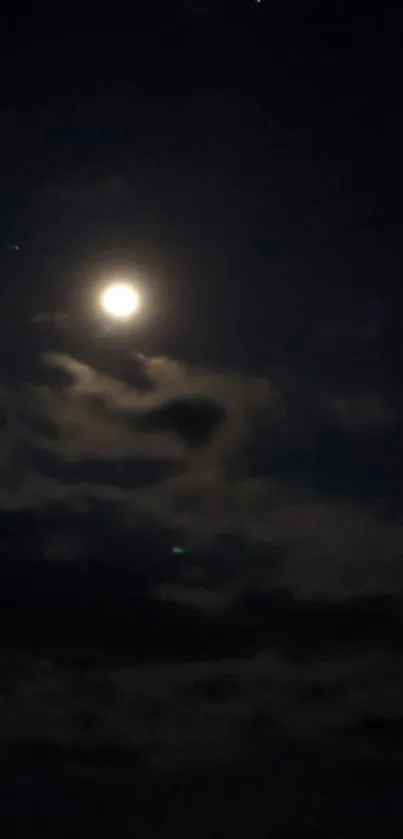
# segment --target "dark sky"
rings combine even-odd
[[[44,517],[59,547],[75,527],[77,553],[105,515],[117,535],[148,532],[209,551],[236,540],[241,556],[260,556],[239,574],[256,573],[263,587],[284,586],[298,596],[347,597],[362,594],[401,594],[402,502],[401,292],[402,242],[401,12],[375,7],[359,14],[348,4],[306,2],[149,2],[125,12],[73,13],[68,6],[50,13],[8,14],[1,38],[0,213],[2,432],[0,501],[5,515]],[[93,301],[101,278],[115,272],[138,276],[145,309],[126,331],[116,329],[95,315]]]
[[[0,47],[0,811],[22,836],[39,824],[44,836],[80,834],[91,823],[97,836],[197,836],[402,837],[403,759],[403,470],[402,231],[403,227],[402,14],[399,5],[295,0],[136,0],[127,9],[66,5],[23,13],[16,5],[1,13]],[[144,302],[137,316],[125,326],[107,320],[96,305],[103,282],[113,276],[133,278]]]

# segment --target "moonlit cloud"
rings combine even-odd
[[[251,441],[259,440],[260,457],[266,449],[285,458],[297,427],[279,391],[265,378],[194,367],[166,357],[133,356],[133,365],[140,365],[149,387],[140,389],[99,371],[86,362],[65,354],[48,354],[43,358],[44,370],[60,371],[58,384],[25,385],[3,392],[3,412],[5,417],[0,454],[2,465],[0,504],[4,509],[39,509],[62,503],[72,510],[85,510],[90,499],[102,500],[118,509],[127,528],[142,520],[154,521],[157,527],[180,533],[193,545],[212,545],[223,536],[232,536],[250,548],[250,566],[245,558],[244,575],[257,573],[260,587],[286,586],[302,597],[327,596],[345,597],[362,593],[401,591],[403,584],[400,562],[403,551],[403,528],[373,513],[358,499],[331,501],[312,488],[271,467],[270,455],[263,475],[254,475],[248,453]],[[349,406],[347,433],[353,418],[365,425],[368,411],[381,423],[386,416],[377,413],[377,401],[373,399]],[[252,567],[259,548],[275,549],[281,559]],[[328,414],[339,422],[337,410]],[[320,404],[318,418],[324,413]]]

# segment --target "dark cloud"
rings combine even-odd
[[[83,485],[92,486],[115,486],[124,491],[158,483],[176,473],[179,467],[175,460],[137,457],[125,456],[127,457],[103,460],[99,457],[76,461],[64,461],[44,451],[36,453],[35,464],[41,475],[60,483],[67,487]]]
[[[155,815],[155,800],[164,808],[162,835],[188,836],[197,821],[199,836],[213,833],[218,822],[230,826],[232,835],[247,835],[256,819],[267,835],[353,837],[361,827],[369,837],[401,835],[401,788],[402,722],[399,708],[402,698],[402,667],[400,657],[348,654],[341,660],[315,660],[308,663],[292,662],[268,649],[256,656],[224,658],[218,661],[138,664],[116,655],[94,653],[90,661],[76,651],[53,646],[52,656],[2,651],[2,692],[1,765],[11,793],[4,805],[15,819],[15,785],[35,777],[35,812],[48,823],[60,826],[60,800],[65,804],[64,787],[70,789],[67,812],[72,825],[83,813],[83,781],[89,801],[85,808],[95,826],[112,833],[117,824],[134,831],[140,810],[142,822],[152,832],[161,815]],[[112,808],[99,812],[99,782],[110,784],[111,775],[118,780]],[[57,809],[49,811],[49,788],[55,789]],[[18,811],[17,825],[26,830],[28,820]]]
[[[206,399],[198,398],[175,400],[142,417],[138,422],[138,427],[147,430],[165,430],[172,431],[177,434],[190,446],[196,446],[208,443],[217,427],[225,421],[226,417],[224,410],[218,405]]]
[[[343,657],[299,662],[290,660],[269,649],[248,657],[223,658],[219,661],[133,665],[104,655],[100,662],[94,654],[91,666],[81,665],[76,652],[65,653],[74,660],[63,663],[63,654],[55,650],[55,659],[35,656],[7,660],[7,654],[2,654],[3,692],[3,726],[0,735],[3,745],[6,737],[20,733],[24,709],[20,695],[29,695],[31,713],[23,728],[32,744],[41,740],[54,742],[65,741],[65,733],[74,731],[74,743],[88,748],[88,718],[95,719],[99,743],[141,745],[148,759],[156,757],[205,758],[207,752],[213,758],[238,754],[246,760],[249,749],[254,751],[254,759],[262,758],[267,770],[273,758],[283,757],[272,769],[279,770],[283,762],[288,770],[299,749],[305,772],[310,764],[303,749],[313,745],[325,750],[326,764],[337,755],[349,758],[382,756],[402,759],[403,749],[401,708],[402,694],[402,667],[400,657],[392,654],[349,653]],[[83,714],[83,704],[88,713],[87,719]],[[62,697],[69,699],[60,705]]]
[[[377,394],[365,392],[352,395],[335,397],[332,401],[331,408],[335,415],[341,426],[349,430],[361,432],[375,428],[393,426],[399,421],[399,415],[395,407]]]

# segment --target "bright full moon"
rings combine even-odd
[[[139,296],[136,290],[130,284],[120,283],[114,283],[107,287],[101,295],[101,305],[106,312],[116,318],[123,319],[128,318],[137,311],[139,304]]]

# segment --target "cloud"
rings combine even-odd
[[[64,440],[65,451],[79,445],[79,456],[84,457],[97,451],[100,457],[116,456],[116,447],[131,452],[153,453],[157,457],[169,454],[183,459],[195,442],[207,442],[223,456],[225,449],[229,456],[247,432],[256,415],[268,410],[274,413],[279,410],[279,401],[267,380],[192,369],[166,358],[139,358],[150,387],[146,392],[128,386],[119,380],[98,372],[86,364],[68,356],[48,354],[44,360],[48,365],[53,366],[70,376],[72,383],[57,396],[48,389],[41,398],[47,400],[46,413],[61,428],[67,424]],[[80,447],[79,430],[84,436]]]
[[[331,403],[331,407],[337,420],[342,428],[353,431],[361,431],[364,429],[375,429],[384,426],[392,425],[398,422],[399,418],[398,411],[384,399],[375,393],[365,392],[352,395],[334,397]]]
[[[90,484],[89,471],[97,472],[102,479],[94,482],[96,491],[100,484],[108,487],[107,470],[110,465],[110,484],[116,492],[128,492],[127,480],[123,486],[118,480],[119,467],[133,466],[132,490],[138,486],[138,474],[142,472],[147,485],[145,470],[148,463],[155,476],[155,487],[164,485],[157,470],[165,465],[185,478],[210,471],[218,477],[228,467],[258,416],[278,410],[278,399],[267,381],[200,369],[192,369],[166,358],[133,358],[133,366],[140,365],[148,384],[147,388],[139,389],[98,371],[86,363],[67,355],[47,354],[43,359],[46,368],[57,372],[58,378],[50,384],[26,385],[6,391],[3,399],[9,418],[3,437],[3,461],[9,460],[11,470],[16,467],[18,449],[25,443],[25,472],[19,486],[43,485],[38,498],[46,497],[46,478],[55,480],[70,470],[70,485],[80,482]],[[124,495],[129,505],[137,502],[136,492]]]
[[[38,325],[52,325],[61,329],[69,329],[69,318],[67,312],[59,312],[57,311],[52,313],[46,312],[41,313],[34,316],[31,323]]]
[[[303,598],[326,596],[341,598],[375,592],[381,593],[401,591],[403,586],[403,527],[385,521],[357,505],[337,504],[306,498],[295,490],[293,499],[292,488],[265,481],[227,481],[213,472],[169,479],[160,486],[148,488],[137,501],[145,510],[186,534],[197,543],[211,543],[223,533],[239,537],[245,545],[244,575],[245,581],[254,579],[261,588],[286,587]],[[280,551],[281,559],[273,564],[268,555],[265,561],[255,564],[259,546],[273,547]]]
[[[273,541],[281,545],[284,551],[285,560],[277,569],[276,579],[280,585],[291,586],[294,592],[305,597],[322,596],[341,597],[364,594],[373,592],[384,593],[403,589],[403,528],[383,521],[355,505],[332,505],[317,501],[298,505],[285,505],[275,511],[271,518],[270,525]]]
[[[194,446],[208,443],[218,425],[225,421],[225,411],[206,398],[177,399],[173,400],[168,404],[158,408],[139,419],[138,427],[145,430],[152,430],[156,431],[171,430],[184,440],[187,445]]]
[[[84,510],[91,499],[108,503],[119,509],[127,527],[135,527],[145,519],[185,537],[189,545],[213,546],[224,536],[234,537],[242,546],[242,570],[238,562],[235,573],[264,587],[285,586],[303,597],[329,596],[341,598],[364,593],[402,591],[403,528],[400,523],[385,520],[355,497],[333,502],[309,481],[315,463],[296,478],[288,468],[283,472],[268,458],[263,473],[254,476],[248,456],[251,441],[258,441],[258,453],[263,462],[265,450],[282,450],[284,460],[297,426],[279,393],[266,378],[193,367],[165,357],[133,356],[133,368],[140,368],[147,387],[136,388],[69,355],[47,354],[44,358],[45,371],[56,371],[59,377],[51,383],[23,385],[2,393],[4,422],[0,450],[2,469],[0,505],[8,509],[38,509],[62,503],[74,510]],[[372,423],[378,418],[376,398],[357,400],[349,413],[360,420],[372,411]],[[189,601],[189,591],[179,594]],[[299,442],[304,445],[304,427]]]
[[[210,614],[226,612],[233,602],[235,597],[236,592],[224,590],[224,591],[208,589],[200,586],[196,588],[195,587],[162,583],[154,591],[155,596],[160,599],[190,607]]]

